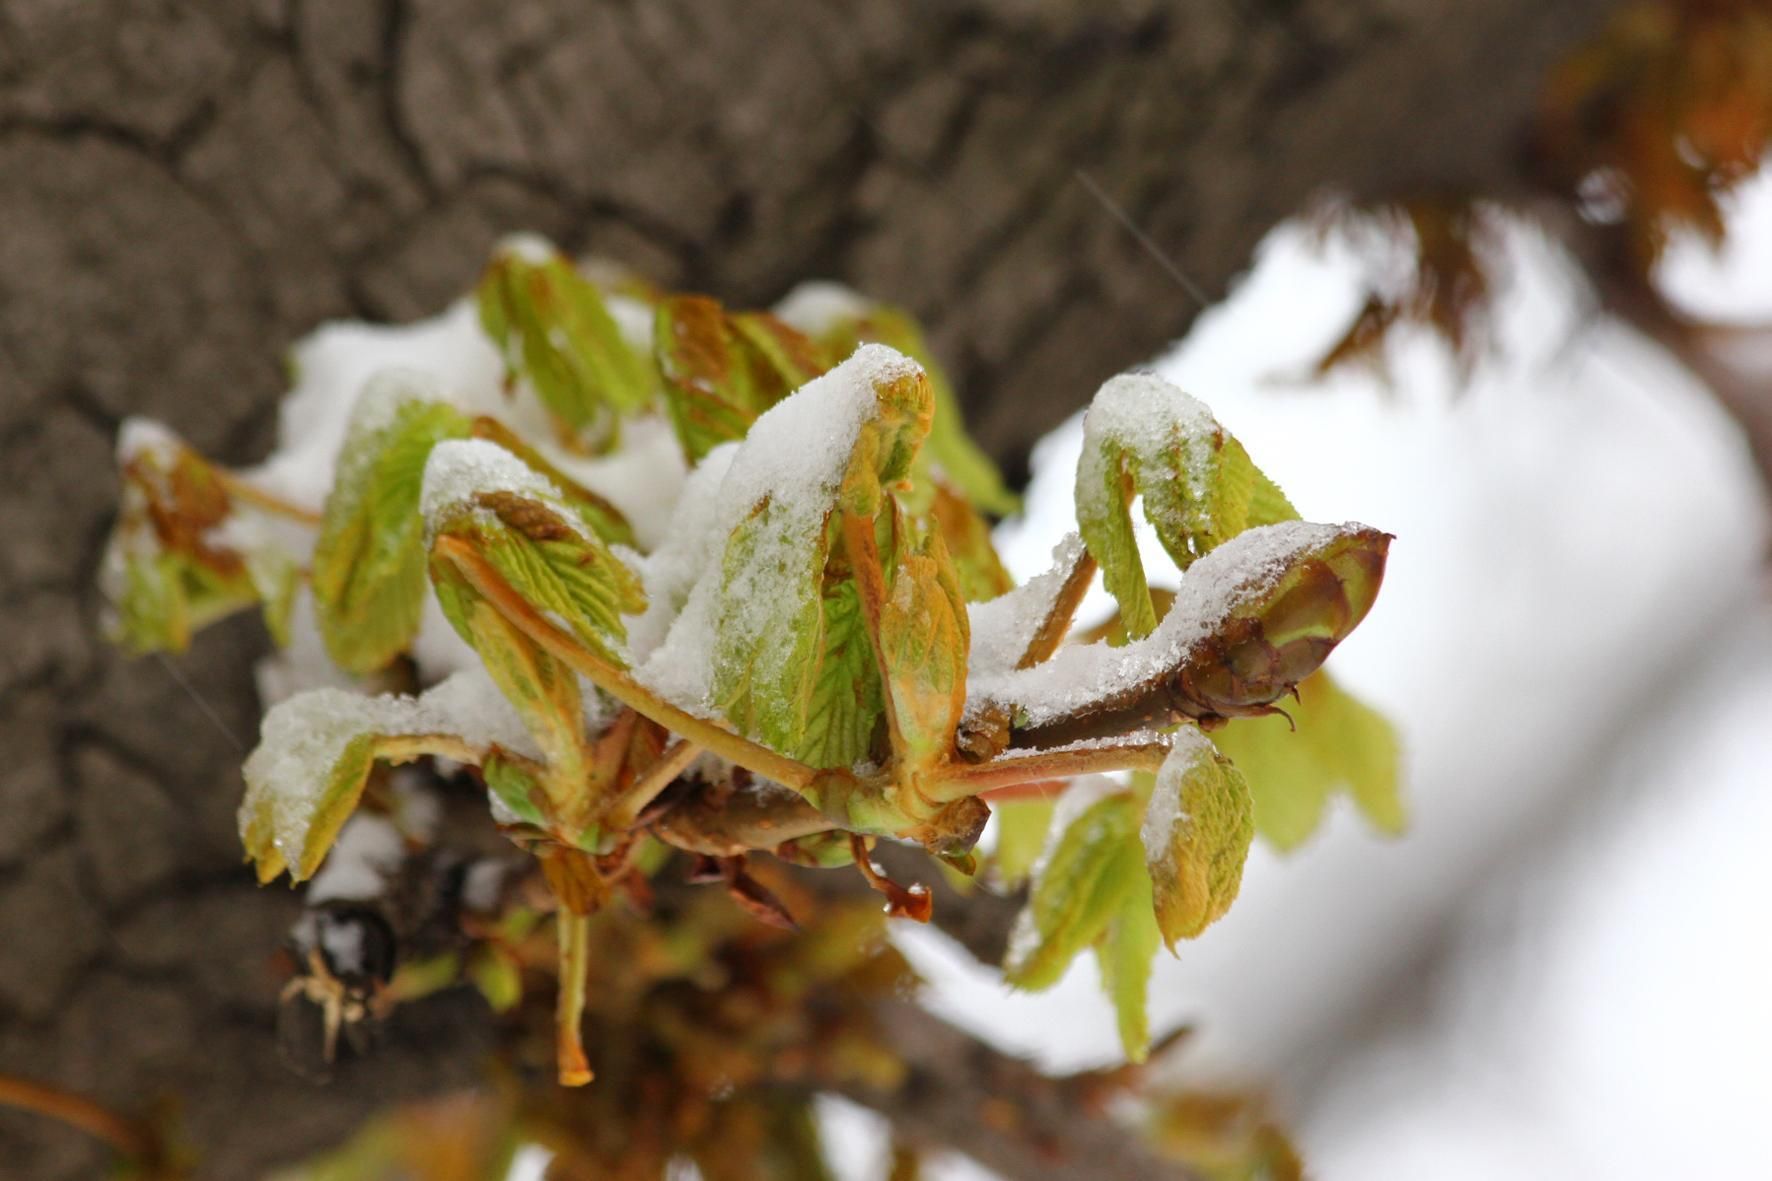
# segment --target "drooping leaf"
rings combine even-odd
[[[997,839],[993,862],[999,879],[1005,887],[1013,887],[1020,884],[1029,874],[1045,843],[1055,808],[1051,799],[1032,798],[993,803],[993,813],[998,820]]]
[[[592,755],[584,721],[583,691],[575,671],[539,646],[478,593],[446,557],[432,557],[431,575],[443,612],[460,635],[474,649],[495,685],[514,709],[543,756],[544,766],[539,776],[495,760],[487,783],[502,805],[517,818],[549,828],[569,844],[597,837],[585,829],[599,802],[591,795],[590,772]],[[537,784],[549,807],[544,815],[531,783]]]
[[[423,698],[389,696],[370,697],[328,687],[300,693],[273,707],[263,721],[260,740],[243,767],[247,790],[237,818],[247,855],[256,862],[261,882],[268,882],[286,869],[296,882],[313,875],[358,803],[373,765],[379,760],[403,762],[433,749],[433,739],[448,740],[451,720]],[[456,739],[447,750],[459,756],[461,743]]]
[[[550,248],[504,248],[493,258],[476,291],[481,324],[504,358],[508,377],[522,376],[570,437],[609,436],[618,417],[635,412],[650,403],[656,383],[647,360],[628,345],[597,286]]]
[[[1034,869],[1029,899],[1016,923],[1003,967],[1007,983],[1033,992],[1055,984],[1075,956],[1095,943],[1115,916],[1124,894],[1135,885],[1137,864],[1124,855],[1138,841],[1138,804],[1132,789],[1097,775],[1075,781],[1060,799],[1045,849]]]
[[[1171,751],[1158,771],[1141,830],[1157,925],[1172,951],[1177,939],[1195,937],[1226,911],[1236,897],[1254,830],[1253,805],[1246,783],[1229,759],[1220,754],[1196,727],[1184,726],[1175,733]]]
[[[1400,746],[1394,729],[1382,715],[1337,684],[1324,670],[1298,684],[1298,703],[1286,706],[1296,731],[1282,717],[1240,719],[1211,736],[1217,747],[1234,761],[1246,779],[1253,797],[1256,830],[1282,851],[1296,847],[1315,831],[1330,797],[1338,790],[1347,791],[1371,825],[1387,835],[1402,832],[1406,819],[1399,786]]]
[[[1117,648],[1103,643],[1065,645],[1045,662],[1023,669],[973,671],[968,717],[980,717],[992,710],[1012,718],[1018,746],[1053,746],[1191,719],[1198,721],[1262,715],[1318,667],[1370,610],[1380,587],[1391,537],[1368,527],[1291,521],[1247,530],[1203,558],[1187,573],[1159,629]]]
[[[1167,382],[1149,374],[1126,374],[1108,380],[1096,395],[1085,418],[1083,452],[1078,466],[1075,497],[1079,526],[1086,544],[1101,566],[1107,588],[1117,599],[1128,633],[1135,638],[1149,634],[1157,624],[1132,525],[1131,501],[1142,494],[1145,513],[1170,557],[1184,572],[1193,561],[1250,527],[1299,518],[1280,490],[1256,468],[1244,449],[1201,404]]]
[[[426,589],[424,523],[419,507],[426,461],[437,442],[465,437],[470,430],[467,418],[441,398],[439,389],[427,375],[396,370],[378,375],[365,388],[352,412],[314,551],[311,576],[318,626],[330,657],[343,669],[360,675],[384,667],[409,646],[418,629]]]
[[[1117,1028],[1128,1060],[1144,1062],[1149,1048],[1148,989],[1154,957],[1161,943],[1161,933],[1153,913],[1152,888],[1135,844],[1129,841],[1120,854],[1123,863],[1112,871],[1128,880],[1115,910],[1094,947],[1102,985],[1115,1011]]]

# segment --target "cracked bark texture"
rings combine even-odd
[[[961,386],[981,438],[1016,474],[1031,441],[1082,403],[1104,376],[1149,357],[1184,330],[1200,308],[1090,190],[1096,187],[1211,299],[1223,295],[1263,232],[1326,186],[1358,195],[1514,187],[1521,136],[1545,65],[1593,27],[1608,0],[1245,0],[1166,5],[1128,0],[919,0],[907,4],[610,0],[487,5],[458,0],[0,1],[0,635],[0,1070],[45,1079],[127,1108],[175,1095],[209,1177],[240,1178],[339,1136],[372,1105],[471,1076],[484,1029],[469,1005],[448,1000],[401,1014],[381,1055],[320,1091],[285,1073],[272,1051],[270,955],[296,903],[288,891],[254,889],[233,836],[239,760],[257,725],[248,662],[264,641],[247,619],[215,629],[176,662],[118,660],[95,636],[94,564],[114,500],[109,441],[124,414],[161,417],[205,452],[238,463],[266,449],[286,346],[325,318],[427,315],[471,282],[496,236],[524,227],[740,304],[771,301],[802,277],[833,276],[917,311]],[[48,1180],[94,1175],[102,1154],[74,1133],[0,1111],[0,1155],[10,1175]]]

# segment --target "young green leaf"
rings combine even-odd
[[[1138,802],[1131,789],[1104,777],[1094,776],[1075,781],[1060,799],[1045,849],[1033,870],[1030,897],[1016,923],[1003,966],[1007,983],[1034,992],[1055,984],[1076,955],[1096,942],[1118,911],[1119,904],[1139,874],[1127,872],[1126,849],[1137,846]]]
[[[993,804],[993,813],[998,820],[997,839],[993,860],[997,876],[1005,887],[1016,887],[1029,875],[1045,843],[1055,808],[1053,800],[1035,798],[1004,801]]]
[[[1193,561],[1250,527],[1299,518],[1278,487],[1257,469],[1240,443],[1221,427],[1203,405],[1168,383],[1150,374],[1126,374],[1111,379],[1099,390],[1084,419],[1084,446],[1077,473],[1075,498],[1079,525],[1086,544],[1101,565],[1106,586],[1118,601],[1128,634],[1137,639],[1155,630],[1156,619],[1134,535],[1130,509],[1134,498],[1142,494],[1145,513],[1169,555],[1184,572]]]
[[[581,519],[554,486],[497,445],[478,439],[445,442],[434,448],[424,476],[423,510],[431,538],[449,537],[468,545],[537,610],[557,617],[583,642],[612,663],[625,664],[626,627],[622,617],[642,611],[646,601],[638,578]]]
[[[865,625],[855,584],[849,580],[839,580],[827,585],[821,607],[823,613],[822,650],[817,661],[805,723],[787,753],[817,769],[848,767],[868,758],[883,705],[879,673]],[[782,740],[791,741],[792,735],[783,734]]]
[[[647,361],[630,346],[609,312],[600,289],[553,249],[505,248],[496,255],[481,280],[476,294],[481,324],[505,360],[508,378],[525,377],[542,403],[572,437],[609,434],[617,417],[643,409],[652,399],[656,382]]]
[[[1298,846],[1315,831],[1331,794],[1345,789],[1371,824],[1386,835],[1400,833],[1407,821],[1399,789],[1400,748],[1394,729],[1382,715],[1337,684],[1326,671],[1320,671],[1298,684],[1298,702],[1286,708],[1296,730],[1280,717],[1238,720],[1211,736],[1218,748],[1235,762],[1247,780],[1253,798],[1255,827],[1263,838],[1284,851]]]
[[[1158,771],[1141,830],[1157,925],[1172,951],[1177,939],[1194,937],[1227,911],[1237,894],[1254,829],[1253,807],[1248,788],[1234,765],[1214,748],[1197,727],[1184,726],[1175,732],[1172,749]]]
[[[1150,1042],[1147,997],[1153,960],[1161,942],[1161,934],[1153,913],[1152,888],[1135,844],[1128,842],[1114,871],[1128,880],[1115,910],[1094,948],[1102,986],[1115,1010],[1117,1028],[1128,1060],[1144,1062]]]
[[[424,524],[419,508],[426,461],[437,442],[466,437],[471,426],[465,416],[441,398],[440,391],[428,374],[389,370],[369,381],[352,411],[314,553],[311,576],[318,626],[330,657],[344,670],[362,675],[384,667],[409,646],[418,628],[426,590]]]
[[[889,508],[885,486],[905,474],[928,424],[929,392],[922,371],[909,360],[876,345],[811,383],[759,419],[734,456],[721,490],[730,527],[720,560],[718,589],[710,604],[714,628],[711,695],[715,708],[743,733],[783,752],[852,748],[864,731],[871,736],[877,715],[832,708],[826,662],[857,657],[851,634],[827,639],[826,628],[847,618],[826,608],[840,505],[871,520]],[[843,722],[848,736],[836,744],[810,730],[814,716]],[[857,706],[872,705],[864,687]]]

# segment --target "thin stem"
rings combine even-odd
[[[1019,670],[1029,668],[1051,658],[1069,631],[1077,611],[1090,586],[1097,568],[1097,562],[1087,549],[1083,549],[1066,575],[1048,613],[1028,643],[1016,666]]]
[[[620,830],[631,828],[637,817],[701,752],[702,748],[689,740],[679,740],[662,754],[630,788],[612,806],[608,815],[608,826]]]
[[[574,914],[563,904],[556,913],[557,932],[559,944],[559,973],[556,1022],[557,1030],[556,1045],[558,1080],[561,1085],[574,1087],[588,1084],[594,1078],[582,1045],[582,1019],[586,996],[589,942],[589,915]]]
[[[36,1113],[81,1130],[108,1143],[132,1161],[150,1161],[156,1159],[161,1151],[158,1137],[143,1123],[123,1117],[91,1100],[45,1084],[0,1074],[0,1105]]]
[[[756,774],[804,793],[817,777],[831,778],[833,772],[818,772],[746,738],[711,720],[696,716],[659,697],[540,614],[467,543],[455,538],[441,537],[433,547],[456,565],[470,585],[530,639],[618,700],[671,731]]]
[[[211,470],[230,498],[245,502],[268,513],[284,517],[310,527],[319,527],[323,521],[322,514],[294,504],[261,489],[222,468],[214,466]]]
[[[1156,771],[1170,750],[1168,741],[1160,737],[1134,743],[1065,748],[1046,751],[1011,752],[980,764],[952,764],[940,769],[930,791],[932,798],[947,801],[1046,780],[1065,779],[1084,774],[1126,770]]]

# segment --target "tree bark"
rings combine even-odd
[[[373,1105],[468,1079],[487,1030],[470,1004],[449,1000],[403,1012],[381,1054],[325,1090],[302,1084],[276,1061],[270,1029],[276,981],[266,965],[295,905],[287,891],[255,889],[233,834],[240,759],[257,726],[248,662],[264,642],[248,620],[214,629],[180,660],[122,662],[96,638],[93,575],[115,494],[108,449],[123,415],[153,414],[217,458],[243,462],[266,449],[287,345],[328,317],[408,318],[433,312],[471,282],[496,236],[523,227],[741,304],[765,303],[803,277],[836,277],[924,316],[983,440],[1017,474],[1029,443],[1083,402],[1102,378],[1159,352],[1246,267],[1259,236],[1327,186],[1358,195],[1514,187],[1521,137],[1546,65],[1592,28],[1611,0],[1256,0],[1191,4],[922,0],[906,4],[663,0],[482,5],[456,0],[0,3],[0,637],[0,1071],[31,1075],[131,1111],[173,1094],[209,1177],[240,1178],[337,1138]],[[0,1110],[0,1156],[17,1175],[50,1180],[94,1174],[98,1150],[74,1132]]]

